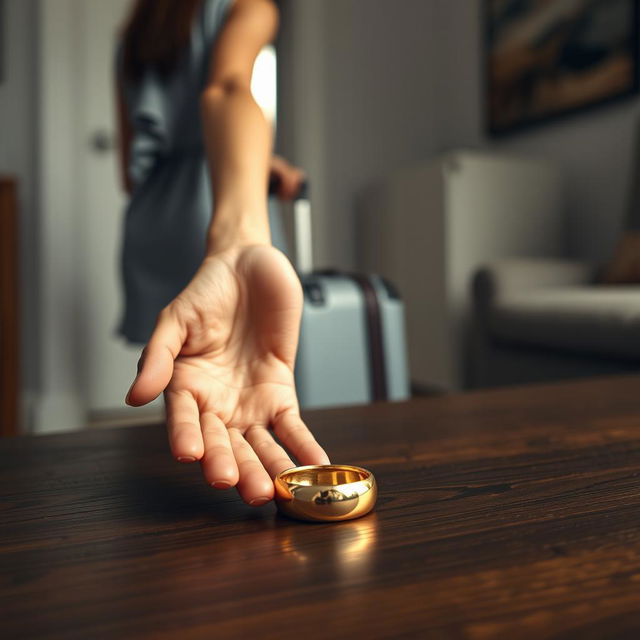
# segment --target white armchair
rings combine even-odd
[[[494,262],[478,269],[473,280],[472,289],[474,312],[470,369],[472,386],[477,387],[494,386],[639,371],[640,367],[640,286],[605,286],[594,283],[597,266],[573,261],[541,259],[512,259]]]

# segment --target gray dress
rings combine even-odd
[[[121,264],[124,289],[124,311],[119,331],[129,342],[144,343],[150,336],[158,314],[188,283],[203,259],[207,232],[212,212],[212,198],[201,127],[200,96],[207,80],[211,50],[233,0],[204,0],[195,20],[188,49],[170,77],[162,78],[149,70],[138,83],[127,83],[120,72],[125,104],[133,131],[128,170],[134,187],[126,210]]]

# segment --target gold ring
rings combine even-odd
[[[280,512],[292,518],[311,521],[338,521],[357,518],[370,512],[374,507],[377,496],[377,488],[375,478],[371,472],[363,468],[347,465],[310,465],[287,469],[275,477],[275,501]]]

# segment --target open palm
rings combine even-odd
[[[272,247],[260,245],[226,251],[207,257],[188,287],[162,311],[153,334],[141,358],[140,370],[126,400],[133,405],[145,404],[165,390],[170,447],[175,457],[184,463],[200,460],[205,479],[216,488],[236,486],[243,499],[253,505],[263,504],[273,497],[273,478],[278,472],[295,465],[288,454],[271,436],[271,428],[285,447],[303,464],[325,464],[330,461],[299,416],[293,373],[302,304],[302,293],[298,279],[286,257]]]

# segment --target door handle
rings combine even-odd
[[[115,137],[113,133],[106,130],[97,130],[90,135],[89,144],[90,149],[96,153],[101,154],[107,153],[115,149],[116,145]]]

